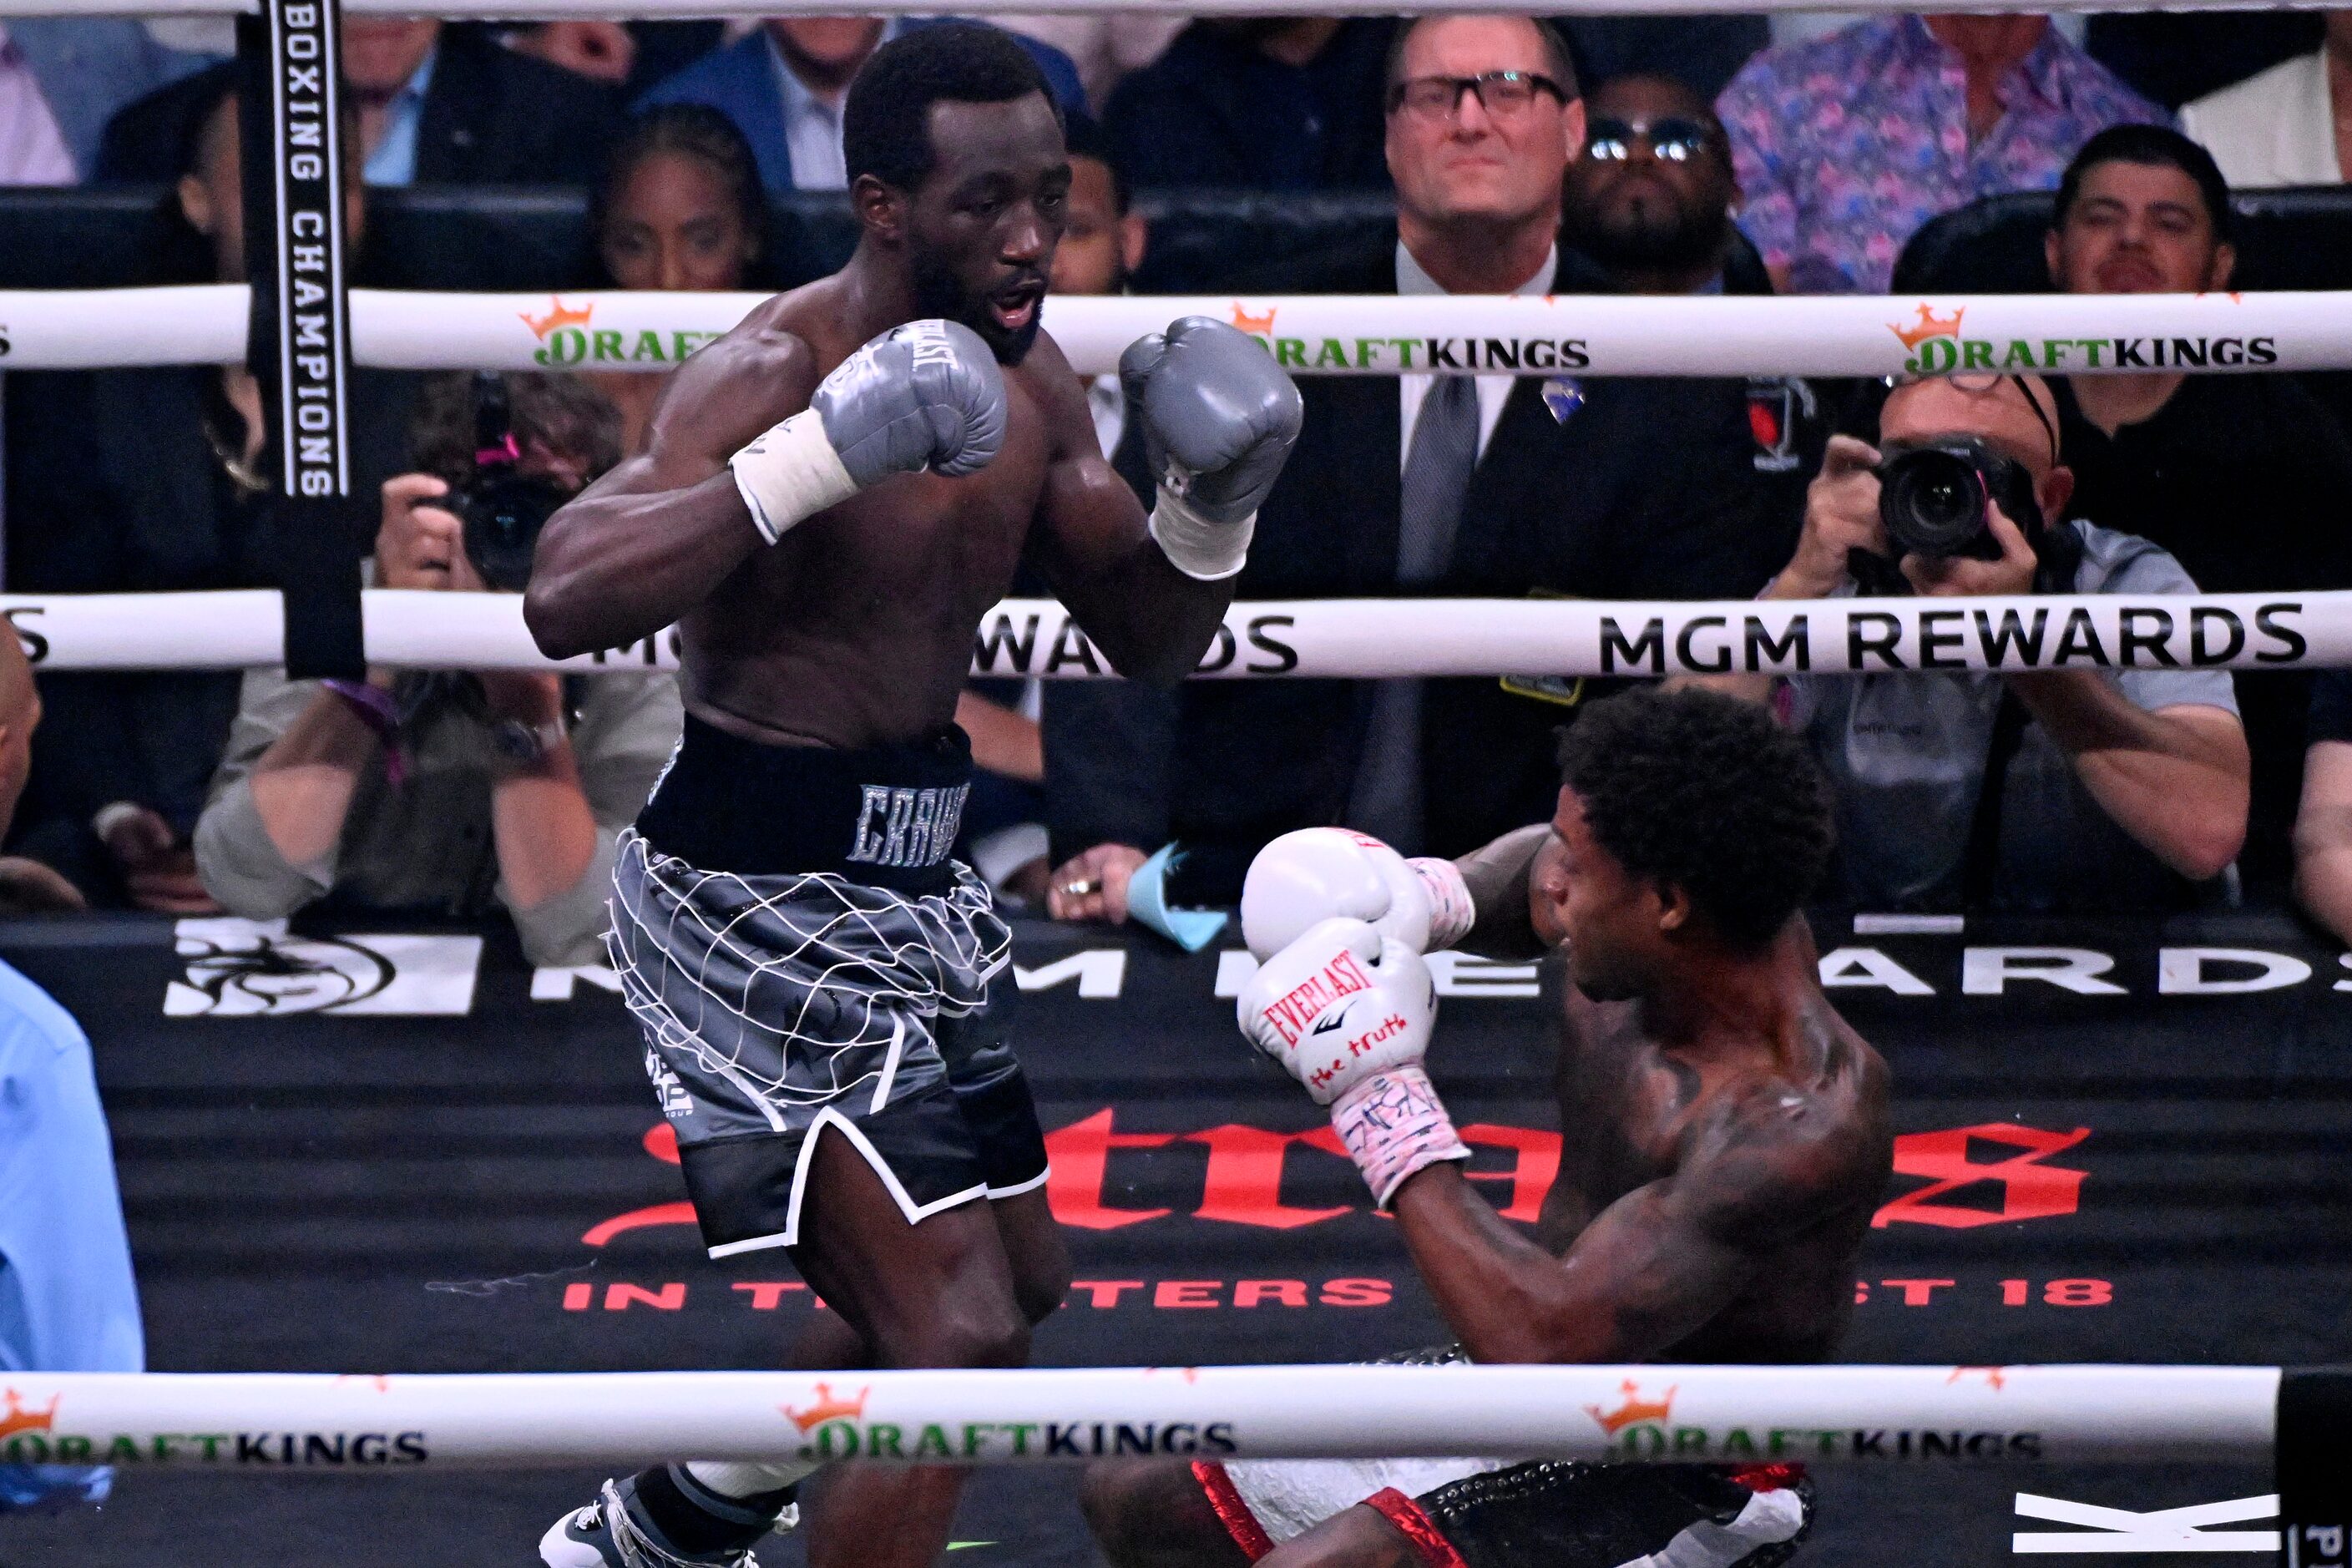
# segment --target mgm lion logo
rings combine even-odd
[[[183,921],[176,929],[176,948],[185,970],[168,985],[163,1008],[167,1016],[259,1016],[333,1011],[346,1014],[462,1015],[469,1010],[481,941],[474,937],[379,936],[295,936],[282,923],[218,919]]]

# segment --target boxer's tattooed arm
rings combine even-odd
[[[1041,335],[1032,352],[1054,453],[1030,545],[1031,558],[1054,591],[1123,677],[1171,686],[1191,673],[1214,637],[1234,592],[1234,578],[1203,583],[1178,571],[1149,533],[1144,508],[1100,452],[1083,387],[1049,336]]]
[[[1548,824],[1538,824],[1511,832],[1455,862],[1471,894],[1476,916],[1471,932],[1454,946],[1480,956],[1501,960],[1539,957],[1552,944],[1538,928],[1530,897],[1533,869],[1552,831]]]
[[[781,420],[806,408],[818,381],[813,353],[799,337],[768,327],[758,317],[692,355],[674,374],[652,415],[646,451],[624,460],[555,513],[541,534],[525,603],[525,618],[543,653],[559,658],[630,644],[663,630],[702,602],[763,542],[727,464],[731,455]]]
[[[1415,1263],[1448,1322],[1475,1361],[1501,1363],[1605,1363],[1651,1358],[1690,1337],[1750,1289],[1765,1260],[1807,1232],[1874,1200],[1885,1163],[1871,1162],[1859,1128],[1803,1096],[1787,1104],[1759,1090],[1751,1102],[1699,1131],[1676,1172],[1623,1195],[1593,1217],[1561,1258],[1550,1256],[1503,1219],[1452,1165],[1428,1167],[1408,1179],[1391,1201]]]

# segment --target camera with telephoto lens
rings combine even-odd
[[[2003,552],[1990,530],[1989,500],[2017,524],[2029,543],[2038,543],[2043,524],[2032,474],[2023,465],[1975,437],[1955,437],[1889,450],[1876,470],[1881,482],[1880,514],[1893,554],[1940,559],[1961,557],[1998,561]]]
[[[485,371],[475,376],[476,450],[474,474],[453,490],[446,504],[462,520],[465,553],[485,584],[493,590],[520,592],[528,586],[537,541],[547,520],[573,496],[572,490],[551,479],[517,472],[521,449],[512,428],[510,409],[503,377]]]

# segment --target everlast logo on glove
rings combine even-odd
[[[1318,1014],[1341,996],[1370,988],[1372,982],[1353,952],[1343,949],[1319,972],[1263,1008],[1261,1016],[1287,1046],[1296,1047],[1307,1025]]]
[[[863,787],[861,809],[848,860],[890,868],[918,868],[936,865],[949,855],[956,839],[970,785],[920,789],[869,784]]]

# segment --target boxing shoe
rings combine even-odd
[[[564,1516],[548,1530],[539,1545],[542,1568],[760,1568],[750,1548],[710,1553],[686,1553],[675,1550],[629,1508],[625,1489],[632,1489],[632,1480],[605,1480],[597,1500]],[[788,1534],[798,1523],[798,1505],[786,1506],[771,1533]]]

